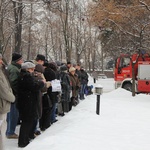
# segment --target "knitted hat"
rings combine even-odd
[[[57,66],[61,66],[63,64],[59,61],[55,61],[55,62]]]
[[[70,67],[69,69],[69,73],[70,72],[77,70],[73,67]]]
[[[22,69],[26,69],[35,68],[35,64],[31,62],[24,62],[26,63],[22,63]]]
[[[67,69],[66,65],[64,65],[60,67],[60,71],[67,71]]]
[[[18,53],[13,53],[12,56],[12,61],[16,62],[22,59],[22,55]]]
[[[38,54],[36,58],[36,61],[40,60],[45,61],[45,56],[41,54]]]
[[[41,64],[37,64],[35,67],[35,71],[42,73],[44,73],[44,68]]]
[[[57,71],[58,67],[56,63],[54,62],[50,62],[49,64],[49,68],[50,68],[55,71]]]

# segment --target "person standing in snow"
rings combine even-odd
[[[46,83],[50,83],[50,85],[47,85],[46,92],[44,87],[42,90],[42,115],[39,121],[39,126],[41,130],[41,131],[45,131],[46,129],[50,127],[51,124],[50,119],[51,112],[52,108],[52,102],[47,92],[48,89],[51,85],[52,84],[48,81],[46,81]],[[43,72],[40,72],[41,73],[45,74],[44,73],[46,67],[47,69],[48,63],[48,62],[46,59],[45,62],[43,66],[44,66],[44,68]],[[37,65],[36,67],[36,71],[38,71],[39,73],[40,69],[37,68]]]
[[[52,124],[58,121],[56,118],[56,104],[58,101],[58,97],[57,99],[58,92],[52,92],[52,86],[50,86],[47,91],[48,94],[52,102],[52,108],[50,118],[51,124]],[[56,63],[52,62],[50,62],[45,69],[44,74],[44,78],[45,76],[46,81],[51,81],[57,79],[57,74],[56,76],[57,71],[57,67]]]
[[[78,98],[79,91],[80,87],[80,82],[78,77],[75,73],[76,69],[74,67],[70,67],[69,72],[70,80],[71,82],[72,94],[70,106],[70,111],[72,107],[72,105],[75,106],[79,103]]]
[[[46,82],[46,80],[42,72],[44,71],[44,69],[43,65],[45,61],[45,56],[41,54],[37,54],[37,55],[34,62],[36,66],[35,67],[36,71],[41,73],[40,74],[40,75],[44,82]],[[35,123],[35,134],[34,132],[35,136],[37,136],[41,134],[41,132],[37,129],[38,123],[39,120],[36,120]],[[41,108],[38,109],[42,111],[42,95],[41,96],[42,92],[40,95],[41,102],[40,100],[40,106]]]
[[[80,95],[80,100],[86,99],[84,97],[84,95],[86,86],[87,88],[88,80],[88,75],[86,71],[85,71],[83,67],[82,66],[80,70],[81,74],[81,80],[80,78],[81,86],[81,87],[79,95]]]
[[[22,70],[21,70],[18,82],[19,87],[18,94],[18,101],[17,106],[19,111],[20,117],[20,118],[22,121],[20,129],[19,137],[18,142],[18,146],[20,147],[24,147],[28,145],[30,141],[30,139],[33,139],[34,137],[35,125],[36,120],[40,118],[41,117],[41,113],[39,111],[40,96],[41,90],[44,86],[44,81],[40,80],[37,80],[34,73],[35,66],[36,65],[31,62],[26,62],[22,64]]]
[[[64,113],[65,112],[68,112],[69,110],[69,104],[71,100],[70,99],[71,86],[70,82],[70,78],[68,74],[67,67],[68,66],[64,65],[60,67],[60,78],[62,90],[61,95],[61,100],[63,108]]]
[[[12,104],[15,100],[15,96],[14,96],[8,79],[6,75],[4,66],[3,63],[2,56],[0,53],[0,150],[4,150],[4,148],[5,134],[7,125],[6,118],[7,114],[10,110],[11,102]]]
[[[8,71],[10,84],[12,88],[13,92],[14,96],[15,94],[16,99],[14,103],[11,103],[11,106],[10,111],[7,115],[7,124],[6,137],[10,139],[17,139],[18,137],[18,136],[15,132],[18,121],[19,115],[18,111],[16,107],[18,94],[18,79],[20,72],[21,68],[21,64],[23,63],[22,55],[17,53],[13,53],[12,56],[12,61],[10,65],[9,65],[7,69]]]

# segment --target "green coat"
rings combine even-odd
[[[8,70],[10,85],[11,83],[11,87],[15,96],[17,95],[18,91],[18,78],[20,74],[21,69],[21,65],[14,62],[13,62],[8,66],[7,70]]]
[[[0,114],[4,114],[10,111],[10,106],[11,102],[14,102],[15,100],[15,98],[12,92],[12,90],[10,86],[9,82],[5,74],[4,73],[4,72],[1,65],[0,66]]]

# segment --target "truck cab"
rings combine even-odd
[[[115,84],[115,88],[121,87],[127,90],[132,91],[132,86],[133,70],[134,68],[134,74],[136,86],[134,87],[136,87],[135,91],[138,92],[147,93],[145,92],[150,92],[150,83],[149,85],[150,77],[150,56],[147,54],[141,54],[135,53],[137,54],[130,55],[126,54],[122,54],[121,56],[116,59],[115,63],[114,76]]]
[[[115,64],[114,74],[115,84],[115,88],[117,88],[121,86],[123,80],[127,79],[127,78],[131,80],[132,76],[132,66],[129,55],[122,55],[116,59]]]

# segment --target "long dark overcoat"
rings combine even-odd
[[[62,71],[61,73],[60,71],[60,77],[62,89],[61,100],[64,101],[68,101],[69,103],[70,99],[71,85],[70,77],[69,77],[68,73]]]
[[[18,82],[18,88],[19,86],[18,95],[18,101],[17,105],[21,119],[28,120],[26,119],[30,120],[37,119],[41,117],[41,112],[40,107],[42,106],[39,106],[41,100],[39,99],[41,98],[40,95],[41,90],[44,86],[44,85],[43,81],[37,80],[32,74],[27,71],[23,70],[21,70],[21,71]]]

